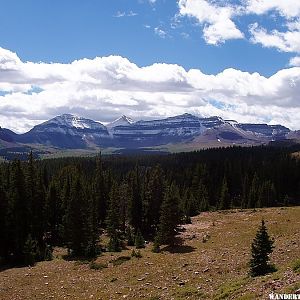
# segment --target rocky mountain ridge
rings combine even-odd
[[[290,129],[281,125],[251,124],[239,123],[233,120],[225,120],[218,116],[206,117],[200,117],[190,114],[185,113],[177,116],[147,121],[140,120],[136,122],[124,115],[106,126],[93,120],[69,114],[65,114],[61,115],[35,126],[29,131],[23,134],[17,134],[8,129],[0,128],[0,140],[11,143],[29,144],[48,146],[64,149],[87,149],[95,147],[105,148],[109,147],[118,148],[129,148],[154,147],[171,144],[191,143],[207,139],[219,143],[221,147],[223,143],[240,145],[247,144],[263,144],[272,141],[288,139],[289,137],[294,135]]]

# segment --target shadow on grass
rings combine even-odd
[[[196,250],[196,248],[188,245],[184,245],[183,242],[184,242],[182,238],[180,236],[176,236],[174,240],[174,244],[172,245],[165,246],[161,248],[161,251],[166,251],[170,253],[190,253]]]
[[[31,264],[19,263],[14,262],[8,263],[10,262],[4,263],[0,263],[0,273],[9,269],[18,268],[26,268],[33,267],[40,261],[38,261],[34,263],[30,265]]]
[[[176,245],[172,246],[166,246],[162,248],[161,247],[161,251],[166,251],[170,253],[190,253],[196,250],[196,248],[191,246],[185,245]]]
[[[66,254],[67,255],[62,255],[62,258],[67,261],[78,261],[84,263],[88,263],[94,260],[98,256],[88,257],[83,257],[70,255]]]
[[[4,264],[6,265],[1,265],[0,268],[0,273],[9,269],[16,268],[21,268],[26,266],[23,265],[17,265],[9,264],[11,265],[7,264]]]

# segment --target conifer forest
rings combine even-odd
[[[38,261],[51,260],[53,247],[59,246],[67,248],[69,257],[95,257],[103,251],[121,251],[125,244],[134,244],[140,249],[146,241],[154,241],[153,251],[159,251],[159,245],[173,245],[177,243],[176,236],[179,224],[190,223],[192,217],[205,211],[282,206],[300,205],[300,160],[291,155],[292,149],[262,146],[249,148],[236,147],[205,150],[195,152],[164,155],[132,155],[124,156],[116,155],[106,156],[100,154],[90,158],[61,158],[45,160],[34,160],[32,152],[26,161],[16,160],[0,163],[0,261],[2,265],[20,266],[33,264]],[[108,245],[104,247],[99,237],[104,231],[110,239]]]

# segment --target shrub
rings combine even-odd
[[[140,251],[138,250],[134,250],[133,248],[131,255],[132,257],[141,258],[142,256]]]

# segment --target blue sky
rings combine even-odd
[[[127,114],[135,119],[163,117],[186,112],[204,116],[217,115],[242,122],[255,122],[280,123],[293,128],[300,128],[300,1],[290,0],[107,0],[1,0],[0,21],[0,125],[21,132],[42,121],[61,113],[75,113],[104,122],[110,121],[122,114]]]
[[[216,46],[206,44],[201,35],[201,26],[192,19],[180,17],[176,27],[175,17],[178,12],[178,3],[174,0],[157,0],[155,4],[145,0],[84,0],[53,0],[49,1],[27,0],[2,0],[0,15],[0,43],[1,47],[15,51],[24,61],[69,62],[84,57],[93,58],[97,56],[120,55],[127,58],[140,66],[149,65],[156,62],[174,63],[181,65],[187,69],[198,68],[207,73],[215,74],[229,67],[251,72],[258,72],[263,75],[269,76],[288,65],[289,58],[294,54],[281,52],[273,48],[265,48],[260,45],[254,45],[245,39],[237,40],[230,40],[223,44]],[[245,28],[252,21],[250,16],[237,21]],[[275,24],[271,17],[264,22],[267,28]],[[156,27],[166,33],[166,36],[160,36],[154,32]],[[126,14],[122,17],[115,17],[119,15]]]

